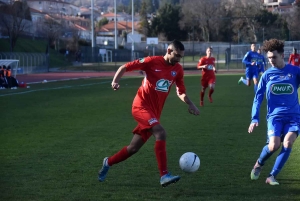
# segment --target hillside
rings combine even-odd
[[[46,51],[47,44],[45,40],[37,39],[33,40],[31,39],[20,38],[17,42],[14,52],[36,53],[45,53]],[[52,49],[50,49],[50,66],[53,67],[57,67],[69,65],[71,63],[66,61],[64,55],[63,55],[56,51]],[[3,52],[10,52],[10,47],[9,40],[7,39],[0,39],[0,53]]]

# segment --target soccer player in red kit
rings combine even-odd
[[[211,56],[212,52],[212,47],[208,47],[206,50],[206,56],[200,58],[199,63],[198,61],[197,69],[201,69],[202,71],[202,75],[201,82],[202,88],[200,94],[200,106],[203,106],[204,104],[204,97],[206,89],[208,86],[210,88],[208,96],[210,103],[212,103],[213,102],[212,95],[214,91],[216,78],[215,77],[216,70],[215,65],[215,58]]]
[[[296,50],[294,47],[293,52],[290,56],[288,62],[288,63],[293,65],[296,66],[300,67],[300,54],[297,53],[297,48]]]
[[[133,61],[121,66],[117,71],[112,81],[111,85],[114,90],[118,90],[120,86],[119,83],[120,79],[126,71],[140,70],[144,71],[145,76],[141,84],[133,101],[132,108],[132,115],[138,124],[133,131],[133,137],[129,145],[122,148],[120,151],[109,157],[104,157],[102,169],[99,171],[98,178],[100,182],[104,181],[108,171],[111,166],[125,160],[137,152],[152,135],[156,139],[154,148],[160,174],[160,184],[164,187],[170,184],[178,181],[181,177],[172,175],[168,172],[167,165],[166,140],[166,132],[160,123],[160,118],[163,107],[172,85],[175,83],[177,90],[177,94],[180,99],[188,105],[188,112],[194,115],[199,115],[199,110],[187,96],[183,78],[184,74],[182,66],[178,63],[184,55],[184,46],[180,41],[174,40],[168,47],[165,56],[153,56]]]

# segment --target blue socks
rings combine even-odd
[[[268,147],[268,145],[264,145],[266,146],[262,149],[262,151],[258,160],[259,165],[263,166],[265,163],[265,161],[274,153],[271,153]]]
[[[254,85],[254,93],[256,93],[258,86],[259,85]]]
[[[275,178],[277,175],[281,170],[288,159],[290,155],[292,149],[290,148],[286,148],[282,146],[282,150],[281,151],[277,157],[275,163],[271,172],[270,175],[273,175]]]
[[[247,85],[247,79],[245,79],[243,78],[242,82],[246,85]]]

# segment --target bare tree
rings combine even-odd
[[[40,30],[44,36],[45,37],[47,38],[47,46],[52,47],[54,47],[56,50],[56,45],[55,41],[58,39],[61,34],[62,28],[61,22],[56,20],[50,16],[48,15],[46,15],[45,20],[40,29]]]
[[[232,14],[232,29],[234,33],[238,34],[238,32],[242,35],[243,35],[244,40],[248,42],[258,42],[257,31],[260,27],[261,28],[255,17],[255,16],[259,14],[262,8],[262,1],[260,0],[227,0],[227,5],[230,10],[231,10]]]
[[[299,27],[300,21],[300,0],[296,0],[291,11],[292,12],[287,13],[284,15],[286,20],[288,24],[289,30],[289,39],[295,40],[299,40],[300,38],[300,31]]]
[[[26,1],[22,1],[16,1],[12,4],[6,5],[2,5],[0,8],[0,24],[4,31],[9,36],[10,42],[10,46],[11,52],[13,51],[17,41],[20,35],[21,34],[29,31],[31,23],[31,17],[30,10],[28,6]]]
[[[199,1],[191,0],[182,0],[181,5],[182,3],[182,19],[179,23],[181,28],[190,28],[196,32],[192,34],[199,38],[199,40],[210,41],[213,33],[217,35],[219,34],[220,27],[221,11],[220,12],[221,4],[221,0],[203,0]]]
[[[71,33],[72,37],[67,39],[66,40],[66,49],[70,51],[72,54],[76,53],[79,49],[79,43],[81,36],[81,32],[75,27],[72,27],[68,28],[67,32]]]

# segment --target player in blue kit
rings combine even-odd
[[[267,56],[272,67],[265,71],[260,80],[258,86],[253,103],[252,110],[252,120],[248,129],[248,133],[252,133],[255,127],[259,126],[259,110],[265,93],[267,101],[267,144],[263,147],[262,151],[251,172],[251,180],[257,180],[261,172],[263,166],[269,157],[281,147],[281,150],[269,175],[266,180],[266,183],[273,185],[279,185],[278,181],[275,179],[285,164],[289,157],[294,143],[299,133],[300,108],[299,107],[298,94],[297,90],[300,83],[300,68],[296,68],[289,64],[285,64],[284,59],[284,42],[276,39],[272,39],[264,42],[263,50],[267,52]]]
[[[245,75],[246,75],[246,79],[245,80],[242,76],[238,82],[238,84],[244,83],[245,85],[250,86],[251,84],[250,80],[252,79],[254,84],[254,91],[255,93],[257,89],[258,79],[258,73],[257,60],[259,57],[259,56],[255,49],[257,49],[256,48],[255,44],[251,44],[251,50],[246,53],[242,61],[246,66]]]
[[[261,54],[261,50],[259,49],[258,48],[257,52],[259,56],[257,60],[258,74],[259,75],[263,73],[264,73],[266,65],[265,59],[264,55]]]

